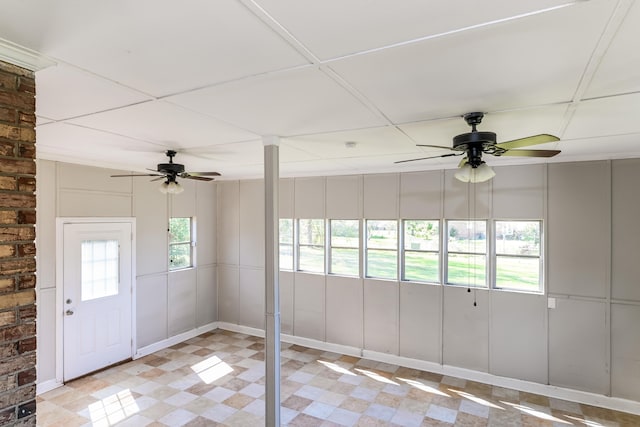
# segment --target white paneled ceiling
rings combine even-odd
[[[490,165],[640,157],[640,5],[632,0],[486,0],[407,0],[392,2],[361,0],[196,0],[186,3],[150,0],[129,1],[55,0],[45,2],[6,0],[0,18],[0,47],[9,42],[55,62],[54,66],[37,71],[37,137],[39,158],[142,172],[165,160],[164,150],[178,150],[177,160],[192,171],[217,170],[224,179],[254,178],[262,176],[262,136],[281,136],[281,176],[298,176],[367,173],[456,168],[458,158],[439,158],[398,164],[394,161],[449,153],[444,149],[415,147],[415,143],[451,146],[451,137],[470,130],[460,116],[474,110],[487,114],[478,129],[497,132],[498,142],[539,133],[552,133],[562,140],[536,148],[560,149],[563,153],[551,159],[487,158]]]

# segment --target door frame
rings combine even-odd
[[[56,217],[56,251],[55,255],[56,261],[56,306],[55,327],[56,335],[55,340],[56,344],[55,359],[56,382],[59,384],[64,384],[64,347],[63,334],[64,310],[64,225],[69,224],[112,223],[128,223],[131,227],[131,284],[132,288],[131,299],[131,335],[132,339],[131,352],[131,357],[133,357],[137,347],[136,324],[136,296],[137,292],[136,287],[136,217]]]

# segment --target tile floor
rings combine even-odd
[[[640,416],[633,415],[401,367],[282,343],[281,421],[283,425],[294,426],[588,426],[640,426]],[[197,426],[264,426],[264,339],[231,332],[216,330],[145,357],[68,383],[64,386],[41,395],[36,402],[39,426]]]

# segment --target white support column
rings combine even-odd
[[[280,319],[279,296],[279,136],[263,137],[264,151],[265,220],[265,362],[266,366],[265,427],[280,427]]]

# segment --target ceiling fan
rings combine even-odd
[[[424,147],[439,148],[454,151],[450,153],[428,157],[398,161],[394,163],[401,163],[436,158],[465,155],[459,164],[459,169],[454,176],[461,181],[474,183],[486,181],[494,177],[495,173],[482,159],[482,153],[490,154],[494,156],[548,157],[552,157],[560,153],[560,150],[543,150],[521,149],[520,148],[551,142],[558,141],[558,137],[548,134],[541,134],[499,143],[496,143],[496,136],[495,132],[477,131],[476,126],[480,124],[484,116],[483,112],[473,112],[464,114],[463,118],[472,129],[471,132],[458,135],[453,138],[453,147],[447,147],[432,145],[417,144],[417,146]]]
[[[164,193],[178,194],[185,190],[177,181],[178,177],[187,179],[191,179],[203,181],[210,181],[214,180],[213,176],[220,176],[219,172],[186,172],[183,164],[173,163],[173,157],[178,153],[173,150],[167,150],[166,154],[169,158],[169,163],[163,163],[157,164],[157,170],[147,169],[155,173],[141,174],[131,174],[111,175],[111,177],[132,177],[143,176],[158,177],[150,181],[164,180],[160,187],[160,191]]]

